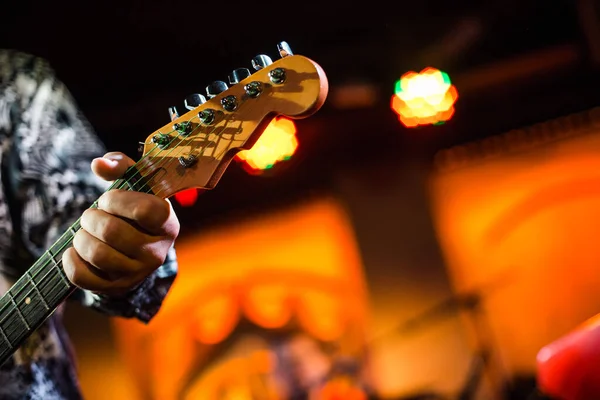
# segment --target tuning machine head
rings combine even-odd
[[[232,85],[236,84],[250,76],[251,74],[250,70],[246,68],[236,68],[229,76],[229,83]]]
[[[284,41],[281,41],[277,46],[280,56],[283,58],[294,55],[288,43]]]
[[[189,110],[193,110],[202,104],[206,102],[206,98],[203,95],[196,93],[190,95],[185,98],[184,103],[185,107]]]
[[[214,97],[222,92],[227,90],[228,86],[225,82],[221,81],[215,81],[206,87],[206,92],[209,99]]]
[[[272,59],[269,56],[262,54],[253,58],[251,62],[253,67],[255,70],[259,70],[268,66],[272,64],[273,63]]]

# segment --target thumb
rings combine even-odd
[[[111,181],[122,177],[126,170],[135,163],[133,160],[124,154],[119,152],[109,152],[102,157],[94,159],[91,164],[91,168],[94,173],[101,178],[108,181]]]

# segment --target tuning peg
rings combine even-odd
[[[168,112],[169,110],[169,115],[171,119],[171,121],[175,120],[175,119],[179,118],[179,114],[175,106],[171,107],[169,107]]]
[[[281,41],[277,46],[279,53],[282,58],[293,55],[293,53],[288,43],[284,41]]]
[[[249,69],[245,68],[236,68],[229,76],[229,81],[231,85],[237,84],[238,83],[251,75]]]
[[[252,59],[252,65],[255,70],[259,70],[266,67],[271,64],[272,64],[272,61],[270,57],[266,55],[258,55]]]
[[[228,89],[228,85],[225,82],[221,81],[214,81],[214,82],[207,86],[206,89],[207,94],[208,98],[212,98],[219,94],[220,93]]]
[[[206,102],[206,98],[202,95],[197,93],[195,93],[186,97],[184,101],[185,105],[185,106],[188,110],[192,110],[199,106],[200,105]]]

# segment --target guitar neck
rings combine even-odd
[[[264,53],[252,59],[253,74],[246,68],[237,68],[229,78],[235,82],[230,88],[225,82],[216,81],[207,88],[209,100],[198,94],[186,100],[187,113],[180,116],[175,113],[171,122],[152,133],[143,142],[143,158],[111,187],[148,193],[167,198],[183,190],[194,188],[210,189],[214,187],[237,152],[251,149],[274,117],[278,115],[296,119],[308,117],[318,111],[324,103],[328,92],[327,77],[320,66],[306,57],[293,55],[286,41],[278,44],[280,59],[274,62]],[[75,289],[62,270],[62,256],[81,226],[78,220],[0,299],[0,365],[4,363],[35,329],[39,327]]]
[[[0,365],[2,365],[45,320],[52,315],[62,302],[68,298],[76,288],[69,280],[64,272],[62,265],[62,256],[65,250],[71,246],[75,235],[81,227],[79,219],[30,267],[0,299]],[[129,190],[150,192],[143,178],[138,175],[136,167],[131,167],[122,179],[115,182],[112,187]],[[97,207],[95,203],[90,207]]]
[[[49,250],[45,252],[5,294],[0,300],[0,365],[5,362],[33,331],[37,329],[75,289],[64,273],[62,266],[62,253],[71,245],[74,235],[79,228],[79,222],[70,228]]]

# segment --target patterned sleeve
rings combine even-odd
[[[36,57],[14,52],[0,52],[0,66],[0,76],[6,88],[7,98],[12,98],[10,110],[11,145],[13,149],[7,153],[16,155],[10,163],[9,190],[14,194],[15,200],[12,205],[21,209],[14,219],[22,226],[12,231],[21,233],[20,241],[26,251],[37,258],[55,241],[109,185],[95,176],[90,169],[91,160],[104,154],[105,148],[85,118],[80,112],[64,84],[58,80],[46,62]],[[72,297],[85,305],[111,315],[135,318],[148,322],[157,312],[177,273],[175,250],[171,249],[165,263],[126,297],[116,299],[81,290]],[[12,71],[7,70],[6,65],[13,65]],[[25,272],[21,266],[19,273]]]

